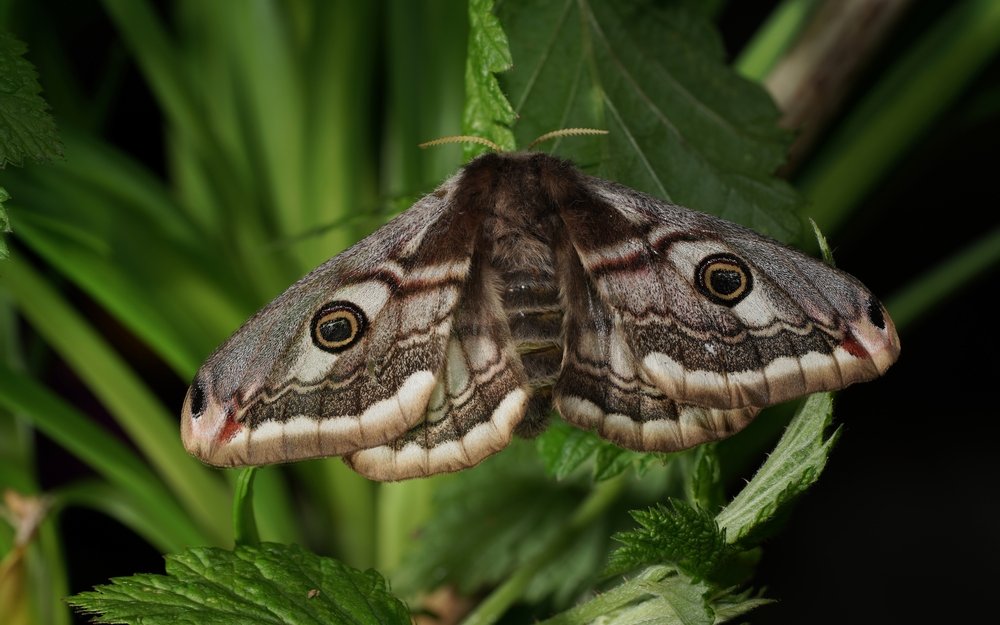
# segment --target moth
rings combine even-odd
[[[554,408],[565,420],[633,451],[672,451],[727,437],[745,427],[761,408],[813,392],[838,389],[882,375],[897,358],[901,346],[893,324],[881,303],[854,277],[738,225],[677,206],[616,183],[586,175],[570,163],[542,153],[483,154],[382,228],[305,276],[250,319],[208,358],[197,374],[183,403],[181,429],[185,448],[208,464],[223,466],[264,464],[339,455],[355,470],[375,480],[398,480],[469,468],[506,446],[516,431],[538,431]]]

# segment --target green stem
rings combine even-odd
[[[376,485],[352,471],[338,459],[324,460],[323,467],[332,491],[329,501],[330,507],[336,523],[336,542],[346,561],[357,568],[368,568],[374,566],[376,559]]]
[[[949,10],[922,38],[878,83],[836,132],[798,181],[799,190],[813,203],[808,213],[824,231],[831,232],[919,137],[922,133],[962,92],[965,87],[1000,50],[1000,3],[993,0],[967,0],[953,4]]]
[[[38,601],[38,622],[53,625],[69,625],[73,622],[68,605],[64,601],[69,592],[68,572],[57,525],[54,520],[48,519],[40,528],[36,542],[41,563],[41,570],[35,569],[35,579],[38,583],[33,584]]]
[[[889,298],[886,305],[897,328],[902,329],[922,316],[939,303],[946,300],[948,296],[966,285],[973,279],[985,271],[1000,264],[1000,227],[992,231],[951,258],[939,264],[933,269]]]
[[[432,478],[419,480],[410,480],[405,482],[380,484],[377,491],[377,540],[376,545],[377,551],[376,568],[385,575],[392,575],[401,563],[407,550],[413,543],[412,536],[432,513],[432,497],[439,480]]]
[[[257,467],[248,467],[241,470],[237,479],[233,500],[233,513],[234,541],[236,545],[250,545],[259,544],[260,540],[253,508],[253,485]]]
[[[597,484],[592,492],[580,505],[570,519],[564,532],[560,533],[546,548],[523,564],[507,581],[493,591],[465,620],[462,625],[490,625],[498,620],[510,606],[520,599],[531,580],[543,567],[555,558],[597,517],[616,501],[626,483],[624,476],[620,476]]]

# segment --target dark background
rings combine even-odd
[[[756,580],[777,603],[750,614],[752,623],[962,623],[991,621],[989,605],[997,586],[998,533],[1000,458],[996,450],[1000,409],[993,394],[1000,379],[999,341],[990,307],[999,301],[991,292],[1000,286],[1000,272],[995,266],[901,331],[902,356],[883,379],[838,393],[834,417],[844,431],[820,480],[797,504],[777,536],[766,541]],[[911,282],[1000,225],[997,187],[1000,115],[980,116],[982,103],[1000,96],[1000,64],[995,60],[946,114],[942,115],[830,240],[838,266],[860,277],[875,293],[888,300],[899,285]],[[854,99],[862,96],[894,56],[933,22],[946,5],[936,2],[915,3],[855,87]],[[763,3],[738,3],[722,17],[721,27],[728,46],[737,51]]]
[[[816,623],[977,622],[989,615],[1000,543],[995,527],[1000,510],[996,494],[1000,470],[996,452],[999,410],[992,394],[1000,378],[995,319],[1000,272],[995,269],[966,285],[928,315],[901,331],[902,357],[884,379],[839,393],[835,417],[844,432],[821,479],[784,519],[780,533],[765,542],[756,584],[779,602],[751,613],[747,621],[762,623]],[[996,226],[999,117],[976,115],[977,106],[1000,86],[1000,63],[994,62],[952,109],[939,119],[831,240],[839,266],[860,277],[874,292],[888,298],[899,285],[909,283]],[[153,169],[162,171],[161,115],[100,7],[94,2],[52,2],[50,30],[73,54],[84,84],[95,84],[110,54],[122,56],[120,89],[106,134]],[[126,529],[97,514],[71,508],[61,518],[72,592],[82,591],[115,576],[162,569],[161,556]],[[931,23],[947,2],[926,2],[911,10],[858,85],[856,98],[877,78],[879,68]],[[732,2],[718,20],[728,49],[735,54],[767,14],[774,2]],[[64,459],[40,467],[44,487],[52,487],[80,475],[86,469],[44,439],[38,457]],[[180,404],[185,384],[138,350],[129,357],[148,361],[144,370],[170,404]],[[50,383],[88,408],[89,398],[59,363],[52,363]],[[112,326],[126,352],[133,343],[123,330]],[[79,304],[95,316],[102,314],[81,295]]]

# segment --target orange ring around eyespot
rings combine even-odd
[[[323,306],[314,316],[311,323],[311,337],[315,346],[325,351],[335,353],[345,350],[357,342],[362,336],[367,324],[365,316],[362,310],[354,304],[344,301],[334,301]],[[331,339],[323,335],[322,329],[327,324],[343,319],[348,322],[348,333],[341,338]]]
[[[749,269],[742,260],[731,254],[714,254],[703,259],[696,270],[695,283],[699,291],[715,303],[732,307],[748,295],[753,285],[752,275]],[[740,278],[739,285],[731,292],[725,292],[718,290],[717,285],[713,283],[713,276],[720,271],[735,274]]]

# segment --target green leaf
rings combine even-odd
[[[474,468],[460,473],[439,485],[434,497],[434,513],[420,533],[420,538],[405,557],[395,581],[400,589],[406,593],[432,589],[443,583],[455,584],[465,595],[505,581],[515,570],[533,561],[567,531],[567,523],[589,492],[586,486],[547,479],[530,444],[515,441],[508,449]],[[606,531],[600,520],[579,534],[572,546],[557,553],[534,574],[522,596],[537,601],[554,594],[558,600],[570,599],[598,570],[607,545]]]
[[[725,536],[720,530],[711,514],[674,498],[668,505],[659,504],[646,510],[632,510],[632,515],[640,527],[630,531],[617,533],[612,537],[623,545],[612,554],[607,571],[612,574],[618,574],[653,564],[671,564],[697,579],[708,578],[728,554]]]
[[[297,546],[266,543],[240,546],[231,551],[214,548],[198,548],[166,557],[166,575],[143,574],[112,579],[111,583],[69,598],[68,602],[85,613],[97,615],[93,622],[153,625],[242,625],[246,623],[291,625],[324,623],[361,625],[410,624],[410,616],[404,604],[390,593],[384,579],[374,570],[361,572],[332,559],[320,557]]]
[[[687,206],[737,221],[784,241],[798,236],[800,224],[794,212],[801,201],[791,187],[771,174],[784,162],[790,135],[777,127],[778,111],[762,88],[742,78],[726,64],[725,52],[711,23],[703,14],[682,5],[633,0],[566,0],[559,2],[535,1],[502,4],[498,13],[508,34],[516,70],[502,76],[519,119],[514,131],[520,145],[552,129],[579,127],[607,129],[608,137],[562,139],[550,145],[554,152],[569,144],[578,163],[596,174]]]
[[[592,461],[594,482],[598,482],[613,478],[632,468],[640,477],[655,462],[665,459],[665,454],[641,453],[623,449],[599,437],[593,432],[577,428],[560,419],[553,419],[546,431],[536,438],[536,446],[547,472],[558,480],[563,480],[584,464]]]
[[[725,534],[727,542],[734,543],[747,537],[775,515],[779,509],[804,491],[817,480],[824,467],[839,433],[839,429],[826,438],[826,431],[832,420],[832,394],[821,393],[810,396],[799,409],[772,453],[747,485],[716,517],[716,521]]]
[[[546,431],[536,438],[536,447],[548,473],[558,480],[563,480],[594,455],[601,446],[601,440],[593,433],[575,427],[560,419],[552,419]]]
[[[693,450],[692,461],[693,467],[689,478],[685,483],[687,500],[704,511],[715,511],[723,504],[725,496],[722,487],[721,470],[715,444],[710,443],[699,446]]]
[[[726,594],[711,601],[711,605],[715,614],[715,624],[724,623],[743,615],[760,606],[769,604],[774,602],[774,600],[759,596],[752,596],[749,590],[747,592],[736,594]]]
[[[618,447],[610,444],[605,444],[599,448],[595,457],[594,472],[594,480],[598,482],[613,478],[623,473],[633,466],[637,466],[647,455]]]
[[[726,591],[714,591],[706,584],[696,582],[672,567],[659,565],[647,568],[633,578],[539,624],[544,625],[583,625],[593,623],[612,623],[620,625],[706,625],[726,622],[770,601],[759,597],[751,597],[748,593],[736,594]]]
[[[597,622],[610,622],[619,625],[711,625],[715,620],[712,608],[706,598],[709,589],[707,585],[695,582],[671,567],[655,566],[648,568],[634,578],[540,624],[545,625],[580,625]]]
[[[515,143],[510,126],[516,118],[516,114],[500,86],[495,73],[508,71],[513,65],[507,38],[499,21],[493,14],[493,0],[470,0],[469,5],[470,28],[466,69],[466,101],[463,119],[463,133],[491,140],[505,150],[513,150]],[[470,145],[465,152],[466,158],[471,158],[485,151],[484,146]]]
[[[52,160],[62,156],[62,148],[53,119],[47,110],[48,106],[40,96],[41,88],[34,68],[23,56],[27,50],[25,44],[6,32],[0,32],[0,169],[9,163],[20,165],[26,158],[36,161]]]

